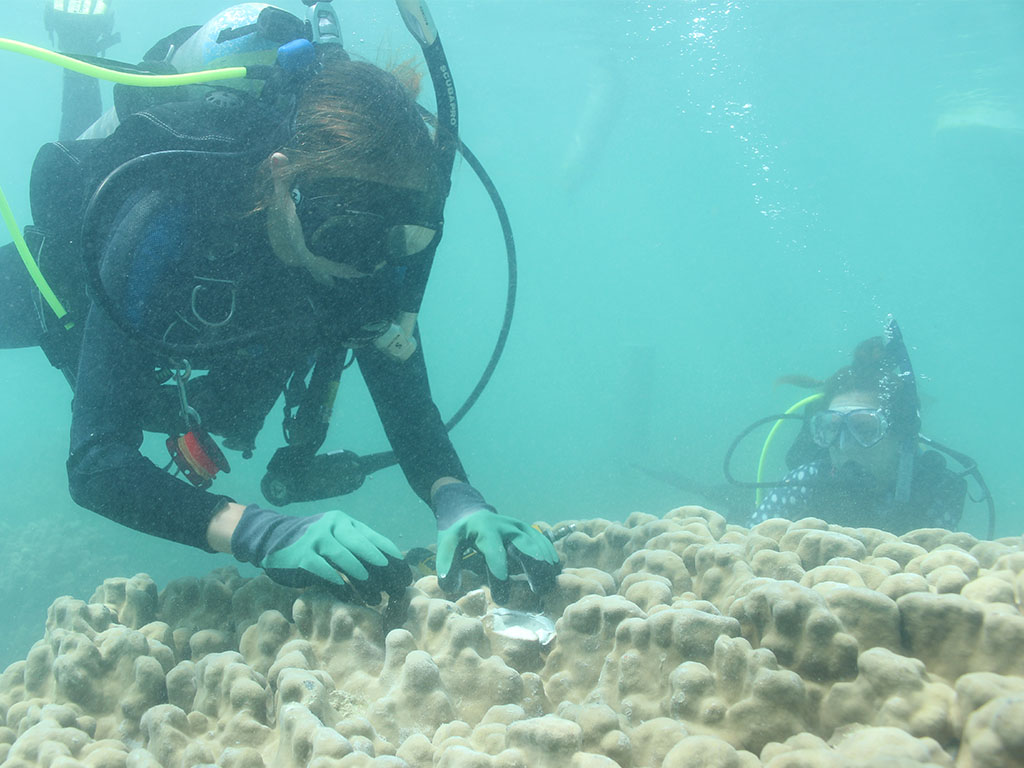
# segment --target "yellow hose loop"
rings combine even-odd
[[[0,37],[0,49],[23,54],[60,66],[83,75],[131,86],[154,87],[165,87],[191,85],[217,80],[239,79],[247,77],[247,69],[243,67],[232,67],[186,73],[162,75],[122,72],[110,69],[22,42]]]

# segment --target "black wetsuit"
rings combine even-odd
[[[215,338],[248,338],[215,354],[187,355],[190,365],[201,372],[188,383],[189,404],[197,410],[207,431],[238,444],[251,444],[294,371],[305,372],[317,357],[342,354],[355,337],[368,342],[368,329],[393,320],[399,308],[403,270],[391,267],[361,280],[338,280],[331,290],[315,283],[305,269],[285,267],[271,252],[261,216],[238,217],[238,206],[223,198],[224,179],[219,179],[216,197],[203,199],[204,179],[177,178],[178,193],[142,189],[128,197],[107,229],[103,258],[124,274],[122,304],[129,322],[149,334],[181,342]],[[83,506],[134,529],[207,550],[206,532],[209,520],[228,497],[201,490],[159,468],[139,452],[144,431],[179,434],[184,430],[177,387],[159,383],[154,371],[169,361],[127,335],[85,297],[78,258],[64,259],[64,272],[47,276],[51,285],[79,296],[58,297],[78,313],[76,334],[84,329],[77,366],[68,473],[72,498]],[[428,502],[432,483],[443,476],[467,479],[431,396],[421,342],[415,354],[404,362],[393,361],[368,343],[355,349],[355,356],[397,460],[415,493]],[[39,345],[45,317],[52,320],[12,243],[0,248],[0,349]],[[100,115],[93,81],[71,78],[65,81],[63,135],[89,124]],[[45,180],[37,188],[33,178],[33,192],[56,197],[48,224],[59,229],[77,211],[59,197],[66,179]],[[197,318],[218,323],[230,313],[231,321],[215,329]]]
[[[810,461],[788,472],[778,487],[769,490],[748,521],[751,526],[770,518],[779,517],[794,520],[811,516],[818,517],[831,523],[853,527],[873,527],[899,534],[918,528],[937,527],[955,530],[962,515],[966,491],[965,479],[948,469],[944,458],[934,450],[916,454],[909,499],[903,504],[897,503],[892,492],[879,493],[867,490],[863,480],[855,474],[838,472],[827,458]]]
[[[304,268],[285,266],[271,253],[262,216],[221,217],[207,206],[176,206],[174,195],[161,199],[157,213],[142,190],[124,205],[110,228],[103,259],[125,273],[122,306],[130,323],[151,335],[186,343],[196,339],[243,339],[220,352],[186,356],[197,373],[188,385],[189,403],[200,413],[204,429],[239,443],[252,442],[294,371],[306,371],[315,357],[342,353],[351,339],[373,335],[363,329],[388,322],[397,314],[402,270],[390,267],[361,280],[338,280],[331,289],[316,284]],[[68,474],[72,497],[81,505],[132,528],[207,550],[207,522],[227,498],[197,488],[157,467],[139,452],[143,431],[184,432],[176,386],[159,383],[154,370],[169,361],[125,333],[95,304],[87,312],[75,391]],[[393,450],[413,490],[427,502],[432,482],[443,476],[466,478],[430,393],[421,345],[406,362],[394,361],[367,343],[354,353]],[[40,324],[30,296],[34,289],[10,245],[0,251],[0,348],[37,344]],[[230,321],[213,328],[230,314]],[[228,276],[233,283],[216,282]]]

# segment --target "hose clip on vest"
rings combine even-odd
[[[408,360],[416,350],[417,344],[416,339],[408,335],[399,325],[392,323],[388,329],[374,340],[374,346],[389,358],[398,361]]]
[[[188,360],[182,360],[176,364],[172,375],[178,390],[181,413],[187,432],[180,436],[169,436],[165,443],[171,458],[168,468],[173,464],[182,475],[195,486],[201,489],[208,488],[219,471],[230,472],[229,463],[210,435],[202,428],[199,414],[188,402],[186,384],[191,375],[191,366]]]

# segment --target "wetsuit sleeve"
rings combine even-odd
[[[814,500],[813,490],[822,470],[822,462],[812,462],[796,468],[786,474],[779,486],[768,490],[748,521],[748,526],[752,526],[771,518],[782,518],[797,520],[810,514]]]
[[[145,411],[145,398],[153,395],[153,360],[139,347],[127,339],[95,305],[88,314],[72,412],[71,448],[67,467],[72,498],[82,506],[130,528],[166,539],[210,551],[206,538],[208,524],[214,513],[229,499],[200,490],[162,470],[140,453],[143,433],[137,417]]]
[[[431,487],[438,478],[449,476],[467,482],[465,472],[445,429],[444,424],[431,395],[423,353],[423,346],[421,341],[415,353],[405,362],[391,360],[371,345],[357,350],[356,357],[390,443],[400,465],[413,491],[429,504]]]

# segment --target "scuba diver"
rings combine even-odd
[[[341,597],[378,604],[381,592],[399,594],[411,582],[411,570],[393,541],[337,510],[300,518],[209,491],[216,474],[231,468],[216,441],[248,458],[271,407],[284,393],[286,442],[272,458],[263,493],[280,504],[338,496],[358,488],[366,474],[389,463],[342,451],[320,454],[341,373],[357,362],[398,462],[414,492],[432,508],[437,522],[437,576],[446,591],[459,590],[461,563],[468,550],[479,551],[495,601],[507,600],[510,576],[521,571],[537,594],[551,589],[560,567],[553,545],[537,528],[496,511],[470,483],[431,395],[416,318],[440,235],[457,139],[454,88],[433,24],[422,4],[399,1],[400,10],[424,51],[438,97],[438,117],[426,121],[410,89],[392,73],[350,57],[342,44],[338,19],[328,2],[306,1],[307,20],[261,2],[234,6],[200,27],[185,27],[157,43],[137,70],[145,77],[198,74],[166,89],[115,84],[113,110],[95,121],[80,140],[47,144],[37,156],[30,185],[34,224],[24,234],[41,276],[29,279],[12,243],[0,250],[0,348],[39,345],[74,387],[68,478],[76,503],[135,530],[254,564],[284,586],[323,585]],[[166,434],[171,460],[162,468],[139,452],[145,431]],[[116,64],[86,56],[77,58],[110,71]]]
[[[979,484],[990,509],[989,536],[994,527],[994,505],[974,460],[920,434],[920,406],[913,369],[897,323],[890,317],[884,337],[872,337],[858,344],[850,364],[841,368],[824,382],[804,382],[802,377],[788,377],[789,381],[822,388],[822,393],[806,398],[781,416],[765,417],[744,431],[731,446],[725,458],[725,476],[736,485],[758,488],[759,500],[747,523],[749,527],[776,516],[793,520],[809,516],[821,517],[831,523],[854,527],[873,527],[899,534],[925,526],[956,530],[962,515],[967,488],[965,475],[971,474]],[[757,426],[787,417],[803,419],[802,429],[787,453],[787,465],[791,468],[780,482],[741,483],[733,478],[729,464],[737,444]],[[961,473],[948,468],[943,452],[965,466]],[[792,413],[803,406],[803,416]],[[921,443],[933,450],[921,450]]]

